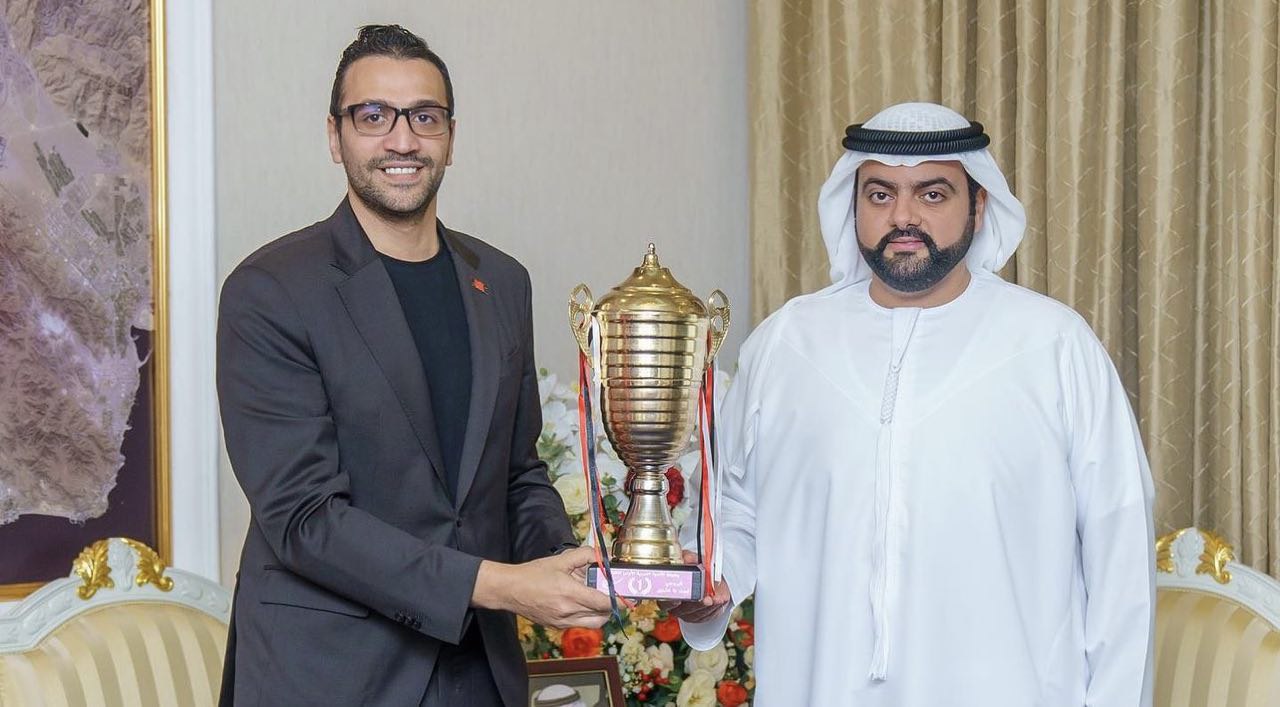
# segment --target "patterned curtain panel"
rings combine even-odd
[[[1011,0],[782,0],[751,3],[750,62],[753,318],[756,323],[791,297],[827,285],[827,261],[817,222],[816,194],[838,156],[845,125],[864,121],[886,105],[907,100],[940,101],[985,124],[993,139],[992,150],[1028,213],[1028,235],[1003,276],[1069,304],[1087,318],[1110,351],[1130,392],[1152,464],[1157,490],[1157,534],[1190,525],[1215,529],[1237,542],[1242,561],[1280,577],[1280,321],[1277,234],[1277,3],[1273,0],[1018,2]]]

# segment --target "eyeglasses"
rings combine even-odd
[[[385,136],[391,132],[401,115],[405,116],[411,131],[421,137],[440,137],[449,131],[452,112],[449,108],[433,105],[410,108],[397,108],[377,103],[362,103],[349,106],[343,110],[350,116],[353,126],[358,134],[369,136]]]

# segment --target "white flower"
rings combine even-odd
[[[548,402],[556,395],[558,386],[558,377],[553,373],[547,373],[538,377],[538,387],[540,400],[540,404],[545,407]]]
[[[622,486],[626,480],[627,470],[625,466],[614,458],[602,453],[597,453],[597,470],[603,487],[606,477],[610,477],[615,481],[614,494],[620,502],[625,498]]]
[[[648,662],[648,656],[645,650],[643,634],[637,631],[627,632],[626,639],[623,643],[619,653],[621,661],[627,672],[645,672]]]
[[[553,399],[543,404],[542,410],[543,418],[543,433],[549,433],[557,440],[573,448],[579,446],[577,431],[577,414],[576,409],[571,410],[564,401]]]
[[[729,658],[723,642],[717,644],[712,648],[706,651],[692,650],[686,662],[686,670],[692,673],[700,671],[704,671],[711,676],[713,684],[723,678],[728,666]]]
[[[689,675],[682,684],[676,699],[676,707],[715,707],[717,700],[715,691],[716,679],[709,672],[698,670]]]
[[[567,515],[576,516],[587,512],[589,500],[585,481],[581,474],[565,473],[555,480],[553,484],[563,501]]]
[[[655,669],[659,671],[661,677],[668,677],[670,672],[674,669],[674,658],[672,649],[670,645],[666,643],[661,644],[645,648],[650,661],[650,670]]]
[[[601,477],[612,476],[620,485],[625,479],[627,474],[627,470],[625,465],[615,457],[605,453],[605,450],[598,448],[596,457],[597,468]]]
[[[655,618],[651,616],[647,617],[641,617],[637,618],[633,616],[632,619],[637,629],[646,633],[651,632],[655,626]]]
[[[679,529],[683,528],[691,514],[691,510],[682,503],[672,510],[672,518],[674,526]],[[685,540],[684,535],[682,532],[680,538],[683,544]]]

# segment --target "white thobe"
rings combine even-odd
[[[1124,389],[1106,352],[1083,319],[1060,303],[978,270],[961,297],[935,308],[883,308],[870,300],[867,281],[795,299],[765,321],[743,345],[739,370],[718,416],[723,478],[720,530],[725,576],[736,601],[755,591],[757,704],[880,707],[1143,707],[1151,703],[1154,590],[1153,492],[1149,469]],[[690,645],[705,649],[723,636],[727,615],[683,628]]]

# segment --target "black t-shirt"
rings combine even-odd
[[[385,255],[381,256],[398,297],[421,359],[428,386],[430,399],[450,493],[456,499],[460,460],[469,415],[472,375],[469,330],[454,263],[444,240],[440,238],[440,251],[429,260],[417,262],[401,261]]]

